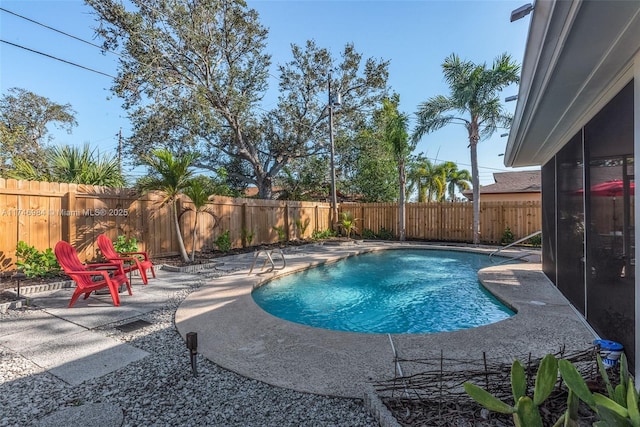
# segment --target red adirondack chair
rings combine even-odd
[[[107,263],[83,264],[80,260],[74,247],[67,242],[63,241],[59,241],[56,245],[54,251],[58,262],[68,276],[77,283],[76,289],[73,294],[68,307],[72,307],[82,293],[86,300],[93,291],[101,289],[108,288],[115,306],[119,306],[120,302],[118,292],[119,285],[126,284],[129,295],[132,295],[131,287],[128,279],[120,264],[111,262]]]
[[[151,270],[154,279],[156,276],[153,263],[150,261],[146,252],[124,252],[120,253],[116,252],[111,239],[104,234],[100,234],[97,239],[97,244],[104,257],[111,262],[116,262],[121,264],[125,272],[131,273],[130,272],[138,270],[144,284],[148,284],[147,270]],[[136,256],[137,255],[142,255],[143,260]]]

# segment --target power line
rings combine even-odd
[[[115,79],[115,77],[111,75],[88,67],[71,62],[55,56],[51,55],[20,45],[4,40],[0,40],[2,42],[28,51],[34,53],[65,63],[71,65],[93,72],[99,74]]]
[[[14,12],[8,10],[4,8],[0,7],[0,11],[2,11],[11,14],[20,18],[38,25],[53,31],[57,32],[66,36],[100,49],[101,51],[111,53],[118,56],[122,56],[119,53],[105,49],[101,46],[88,41],[78,37],[57,29],[37,21]]]

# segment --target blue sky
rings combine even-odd
[[[248,0],[248,4],[259,12],[262,24],[269,28],[268,51],[272,56],[274,76],[276,64],[290,60],[290,43],[303,44],[308,39],[314,39],[319,46],[328,48],[337,56],[346,43],[352,43],[363,56],[390,60],[389,86],[401,97],[401,110],[413,116],[420,103],[435,95],[448,95],[448,89],[442,78],[441,65],[445,57],[452,53],[458,54],[461,58],[490,64],[497,55],[506,51],[518,62],[522,61],[530,17],[511,23],[509,19],[511,11],[524,4],[526,0],[446,0],[382,1]],[[4,43],[0,43],[0,89],[3,95],[12,87],[23,88],[61,104],[71,104],[79,124],[70,135],[53,131],[56,143],[81,145],[87,143],[103,152],[116,154],[119,129],[126,138],[130,133],[130,124],[118,98],[109,91],[112,81],[110,77],[65,63]],[[117,56],[110,54],[103,55],[97,48],[0,10],[0,39],[113,76],[117,74]],[[89,7],[79,0],[3,0],[0,7],[77,37],[98,44],[93,32],[96,23]],[[453,125],[424,137],[416,149],[435,161],[455,161],[461,168],[470,169],[466,130],[460,125]],[[496,133],[492,138],[481,142],[478,149],[481,185],[493,183],[492,173],[507,170],[499,156],[504,150],[506,138],[500,136],[505,130]],[[505,90],[503,97],[517,94],[517,86]],[[516,107],[513,101],[505,105],[511,112]],[[276,84],[274,79],[270,84],[275,91]],[[267,104],[274,95],[265,97]]]

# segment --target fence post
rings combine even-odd
[[[286,241],[290,241],[291,239],[289,215],[289,203],[285,201],[284,206],[284,225],[286,232]]]
[[[76,237],[76,218],[77,214],[76,209],[76,191],[69,191],[66,195],[66,210],[65,214],[63,218],[63,226],[62,239],[72,244],[74,244]]]
[[[248,233],[252,232],[247,229],[247,217],[246,219],[247,211],[247,203],[243,202],[241,205],[241,241],[242,247],[247,247],[247,233]]]

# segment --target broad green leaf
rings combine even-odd
[[[524,368],[518,360],[515,360],[512,365],[511,372],[511,383],[514,402],[516,402],[522,397],[526,394],[526,380]]]
[[[620,363],[620,384],[621,384],[626,388],[628,384],[629,380],[628,363],[625,353],[623,352],[621,355],[619,363]]]
[[[599,421],[593,424],[594,427],[628,427],[629,425],[628,421],[626,417],[620,415],[614,411],[606,408],[607,407],[598,407],[598,410],[597,410]]]
[[[538,409],[531,398],[527,396],[524,396],[519,399],[517,403],[517,414],[523,427],[543,427],[542,419],[538,411]]]
[[[547,354],[542,360],[539,367],[535,382],[533,405],[538,406],[544,402],[553,390],[557,382],[558,368],[558,360],[551,354]]]
[[[604,408],[613,412],[619,415],[624,418],[628,418],[629,415],[627,410],[625,407],[620,405],[614,401],[603,395],[599,393],[594,393],[593,396],[599,413],[600,408]]]
[[[505,414],[511,414],[515,412],[515,408],[514,408],[498,399],[485,390],[469,382],[465,382],[463,385],[466,393],[477,402],[488,410]]]
[[[590,408],[595,409],[595,402],[592,394],[584,380],[573,364],[566,360],[563,359],[558,362],[558,367],[561,375],[568,388],[575,393],[577,397],[586,403]]]
[[[622,406],[626,406],[627,391],[626,387],[621,384],[618,384],[615,388],[612,400],[613,400],[617,403]]]
[[[630,378],[628,385],[627,398],[626,402],[630,420],[632,425],[635,427],[640,427],[640,412],[638,408],[638,395],[634,385],[633,379]]]
[[[596,354],[596,359],[599,371],[602,377],[606,387],[609,398],[614,399],[615,397],[614,390],[611,383],[610,379],[608,375],[608,371],[605,368],[601,358],[600,354]]]

